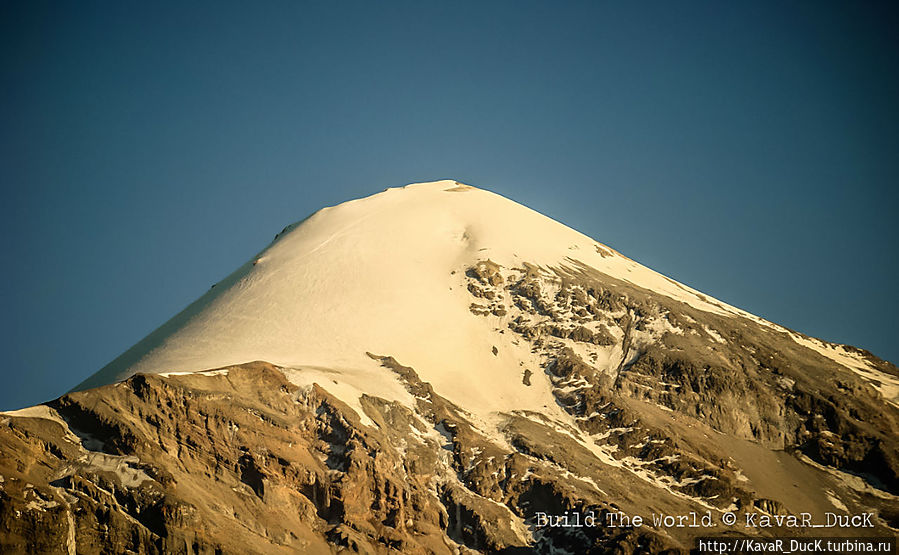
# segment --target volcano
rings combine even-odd
[[[320,211],[280,232],[271,244],[181,312],[58,400],[0,415],[0,549],[18,552],[117,553],[329,553],[345,550],[368,553],[530,553],[685,552],[699,536],[893,537],[899,527],[899,369],[867,351],[806,336],[714,299],[637,263],[604,244],[502,196],[453,180],[402,186]]]

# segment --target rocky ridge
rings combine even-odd
[[[328,383],[299,388],[284,375],[295,371],[260,362],[195,374],[136,375],[121,383],[69,394],[47,404],[1,418],[0,548],[21,552],[102,553],[354,552],[379,553],[684,552],[696,531],[662,527],[557,528],[538,526],[537,515],[594,514],[602,523],[608,514],[714,514],[716,523],[723,512],[777,514],[872,511],[880,533],[897,528],[895,411],[865,379],[796,344],[788,333],[752,322],[712,316],[583,268],[505,268],[486,260],[457,273],[470,294],[472,317],[493,318],[508,339],[494,354],[525,345],[538,365],[522,369],[522,388],[531,380],[549,380],[556,401],[572,419],[567,422],[527,409],[500,414],[486,422],[441,395],[414,370],[386,354],[367,354],[399,379],[415,401],[413,406],[365,394],[359,400],[366,419],[328,391]],[[783,533],[778,529],[742,529],[741,534]],[[777,489],[786,482],[794,491]]]

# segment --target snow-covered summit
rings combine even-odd
[[[300,383],[329,382],[329,388],[352,404],[362,392],[408,402],[408,394],[394,379],[384,379],[381,367],[365,353],[388,355],[416,368],[426,380],[451,397],[464,398],[466,407],[477,412],[544,407],[552,397],[542,386],[509,388],[520,381],[521,368],[529,355],[495,348],[509,343],[499,336],[507,325],[501,317],[474,318],[464,276],[466,269],[486,259],[509,269],[529,264],[546,268],[581,265],[709,312],[756,318],[708,297],[640,265],[588,237],[530,209],[494,193],[449,180],[409,185],[321,210],[278,235],[273,243],[188,307],[80,385],[82,389],[110,383],[137,373],[190,372],[261,360],[297,370],[293,378]]]
[[[489,191],[448,180],[408,185],[320,210],[300,223],[289,226],[266,248],[191,305],[80,385],[79,389],[118,381],[136,373],[197,371],[260,359],[284,366],[363,370],[376,367],[364,352],[390,354],[423,370],[430,379],[468,380],[467,369],[497,366],[484,323],[470,316],[468,298],[458,274],[478,261],[487,259],[509,268],[527,263],[549,267],[577,261],[624,280],[685,301],[697,307],[720,312],[728,308],[638,264],[590,238],[528,208]]]

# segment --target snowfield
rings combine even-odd
[[[79,390],[118,381],[137,373],[171,373],[203,371],[260,359],[290,369],[293,381],[306,386],[316,381],[358,408],[358,396],[376,386],[378,395],[407,404],[410,400],[396,377],[364,353],[387,354],[412,367],[441,394],[476,414],[527,409],[563,416],[553,400],[550,383],[527,348],[510,348],[502,317],[475,317],[469,309],[471,298],[465,287],[464,271],[479,261],[488,259],[510,269],[527,263],[544,267],[583,264],[614,277],[684,302],[696,308],[724,315],[738,315],[776,326],[676,282],[547,217],[492,192],[447,180],[409,185],[319,211],[278,235],[273,243],[169,321],[80,385]],[[533,387],[521,387],[522,367],[534,370]]]

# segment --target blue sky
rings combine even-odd
[[[492,190],[551,216],[690,286],[788,327],[822,338],[857,345],[899,362],[897,191],[899,168],[899,17],[895,3],[761,2],[279,2],[249,3],[3,3],[0,7],[0,167],[3,262],[0,410],[32,404],[59,396],[146,335],[259,250],[282,228],[319,208],[410,182],[452,178]]]

